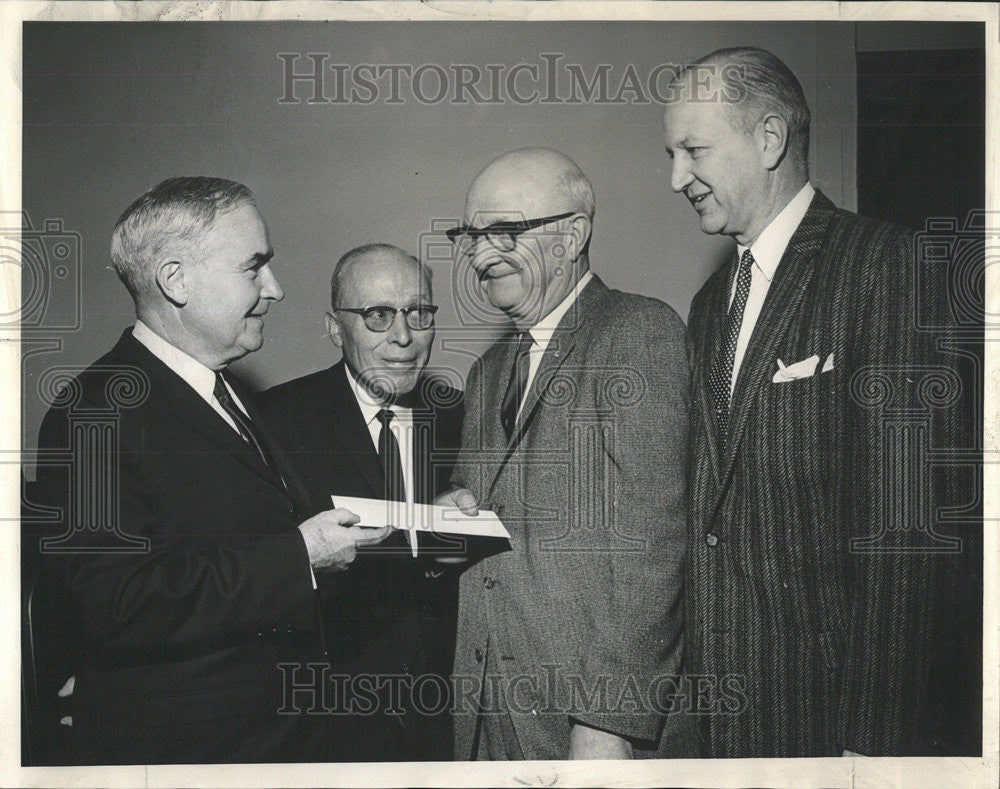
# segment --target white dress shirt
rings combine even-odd
[[[239,429],[232,418],[225,410],[214,396],[216,378],[214,371],[158,335],[139,319],[133,329],[133,336],[168,367],[186,382],[200,397],[206,401],[233,430],[242,436]],[[226,381],[222,379],[233,400],[244,414],[249,415],[239,398]]]
[[[814,187],[807,183],[761,233],[750,247],[755,263],[753,268],[750,288],[737,341],[730,385],[732,394],[742,362],[755,326],[765,301],[771,281],[792,236],[804,217],[815,193]],[[736,288],[736,277],[734,277],[728,304],[732,304]],[[747,248],[738,244],[738,260]]]
[[[530,391],[533,381],[546,350],[560,322],[577,299],[582,290],[593,277],[592,271],[587,270],[560,304],[534,325],[528,332],[533,342],[529,350],[529,370],[524,389],[525,394]],[[521,410],[527,398],[523,397],[518,407],[517,418],[520,418]]]

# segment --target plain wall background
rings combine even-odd
[[[465,191],[474,174],[499,153],[529,145],[553,146],[574,158],[594,183],[598,205],[591,251],[592,268],[611,286],[664,299],[685,319],[692,296],[733,247],[730,240],[701,234],[694,211],[669,188],[669,160],[663,149],[660,104],[420,104],[404,91],[404,104],[307,104],[313,89],[300,83],[298,104],[281,104],[284,70],[277,53],[329,52],[328,63],[450,64],[544,64],[541,53],[561,53],[560,67],[577,63],[589,76],[599,64],[611,64],[610,85],[616,86],[630,63],[642,79],[659,64],[680,64],[722,46],[759,45],[778,53],[800,78],[813,114],[811,169],[813,183],[841,206],[855,208],[856,91],[854,23],[607,23],[326,23],[29,23],[24,26],[23,207],[36,230],[52,218],[81,237],[80,272],[53,284],[48,315],[72,312],[80,298],[80,326],[69,331],[24,333],[23,445],[33,447],[44,408],[36,392],[40,373],[55,364],[87,365],[108,349],[134,318],[131,302],[110,266],[109,239],[115,218],[138,195],[167,176],[206,174],[242,181],[255,192],[276,249],[275,270],[287,297],[268,314],[265,347],[235,366],[255,386],[268,386],[331,364],[340,356],[323,329],[331,267],[341,254],[362,242],[385,241],[431,258],[439,313],[437,346],[431,365],[445,369],[459,385],[471,363],[500,329],[462,324],[453,284],[462,278],[441,254],[443,235],[430,233],[460,218]],[[26,267],[23,294],[28,301],[37,285]],[[303,57],[296,68],[312,68]]]

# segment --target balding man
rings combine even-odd
[[[137,199],[119,218],[112,235],[112,262],[135,304],[137,321],[105,356],[65,385],[42,423],[39,447],[72,458],[69,463],[39,466],[40,499],[58,517],[42,549],[45,598],[68,608],[67,619],[81,634],[67,670],[76,676],[72,711],[77,753],[58,755],[67,762],[107,764],[314,761],[324,757],[326,717],[306,712],[322,699],[322,683],[305,665],[326,663],[313,572],[346,569],[359,546],[381,541],[389,532],[352,526],[358,517],[343,510],[324,511],[306,520],[307,498],[302,483],[253,407],[252,395],[225,369],[232,362],[262,347],[265,314],[284,295],[271,267],[273,253],[266,225],[248,188],[223,178],[169,178]],[[297,697],[288,695],[289,671],[299,667],[293,682],[305,686]],[[35,610],[43,620],[52,612]]]
[[[426,373],[435,334],[431,270],[403,250],[377,242],[353,249],[339,259],[331,276],[331,310],[326,317],[329,335],[344,357],[333,366],[273,387],[262,395],[260,407],[303,478],[310,496],[310,513],[323,511],[341,496],[359,497],[427,503],[447,487],[459,441],[462,416],[461,393]],[[454,647],[458,571],[433,559],[450,546],[422,539],[416,559],[401,531],[357,558],[350,572],[319,578],[332,671],[341,683],[328,758],[338,761],[448,760],[452,752],[448,683]]]
[[[688,404],[688,371],[684,325],[661,301],[609,289],[591,270],[588,252],[595,206],[591,184],[571,158],[549,149],[526,149],[502,155],[477,175],[468,192],[463,225],[449,232],[462,265],[472,266],[490,303],[511,318],[514,328],[475,362],[468,376],[461,455],[452,481],[462,488],[445,499],[471,511],[472,499],[497,513],[511,533],[510,549],[486,557],[466,569],[461,577],[456,672],[456,759],[536,759],[657,757],[691,755],[680,716],[670,716],[682,654],[681,580],[685,541]]]
[[[943,487],[929,466],[927,440],[937,447],[965,446],[955,429],[963,421],[955,357],[936,352],[935,345],[949,330],[919,331],[918,324],[947,327],[951,316],[929,308],[947,293],[940,268],[917,264],[913,233],[840,210],[808,182],[809,111],[799,82],[783,62],[764,50],[741,48],[713,52],[688,67],[676,80],[677,101],[665,110],[666,146],[673,162],[670,185],[689,200],[705,233],[732,236],[738,250],[695,296],[689,322],[694,349],[692,513],[693,537],[687,587],[687,650],[692,671],[740,686],[742,703],[703,717],[707,754],[717,757],[799,757],[843,754],[896,755],[978,752],[977,738],[961,743],[962,688],[975,687],[974,658],[962,654],[961,612],[975,609],[974,563],[974,539],[954,539],[936,517],[934,506],[955,505],[962,486]]]

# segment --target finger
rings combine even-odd
[[[473,516],[478,515],[478,508],[476,499],[471,492],[465,489],[462,489],[455,492],[455,502],[464,515]]]
[[[330,511],[338,523],[345,526],[359,523],[361,519],[359,516],[347,509],[343,508],[338,508]]]
[[[75,675],[69,677],[62,687],[58,692],[58,697],[63,698],[67,697],[73,694],[75,687]]]

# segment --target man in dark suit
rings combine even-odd
[[[59,390],[41,428],[39,444],[44,453],[64,453],[72,462],[39,465],[40,500],[59,517],[41,548],[46,596],[68,608],[60,615],[79,629],[80,642],[70,667],[76,677],[72,711],[78,763],[184,763],[318,760],[326,744],[324,716],[302,712],[323,703],[321,674],[311,674],[305,664],[326,665],[313,571],[346,569],[359,547],[383,539],[389,530],[361,529],[352,513],[332,509],[305,520],[308,503],[304,487],[257,415],[247,392],[225,367],[262,346],[264,314],[284,295],[269,265],[273,254],[264,222],[247,187],[221,179],[196,177],[167,179],[134,202],[117,221],[111,243],[116,270],[135,302],[137,321],[107,354]]]
[[[808,179],[809,112],[800,84],[784,63],[764,50],[743,48],[713,52],[682,71],[674,84],[676,100],[665,109],[666,148],[672,159],[671,187],[689,199],[704,232],[734,237],[738,254],[710,278],[692,303],[689,326],[694,347],[693,396],[692,544],[686,591],[688,667],[733,696],[703,718],[706,752],[715,757],[914,755],[950,752],[941,709],[949,705],[946,676],[954,669],[955,620],[973,542],[954,539],[936,520],[933,506],[949,503],[928,465],[921,435],[943,448],[957,445],[959,379],[954,361],[934,347],[939,334],[917,331],[918,320],[948,326],[945,310],[916,313],[917,292],[926,303],[946,295],[945,285],[917,268],[913,234],[884,222],[865,219],[835,207]]]
[[[310,513],[328,509],[339,495],[427,503],[448,486],[461,431],[461,392],[425,374],[435,336],[430,270],[402,250],[386,244],[369,244],[346,253],[334,268],[327,328],[344,359],[331,367],[272,388],[261,395],[261,409],[304,480],[310,496]],[[402,531],[360,555],[349,573],[319,580],[333,673],[348,687],[366,677],[383,678],[378,707],[361,714],[335,716],[331,759],[347,761],[448,760],[451,754],[451,730],[447,688],[454,648],[457,601],[457,570],[434,560],[450,546],[421,539],[416,560]],[[392,677],[402,678],[395,699],[388,679]]]
[[[456,759],[540,759],[692,756],[682,715],[670,716],[682,654],[682,570],[685,547],[689,377],[684,327],[677,315],[663,302],[610,289],[590,270],[588,251],[595,206],[592,187],[577,165],[565,155],[548,149],[525,149],[500,156],[476,177],[467,195],[463,226],[449,232],[461,261],[472,266],[490,303],[510,317],[515,327],[474,363],[467,380],[461,455],[452,481],[461,488],[441,500],[473,511],[473,500],[496,512],[511,534],[510,547],[466,567],[461,578],[456,658]]]

